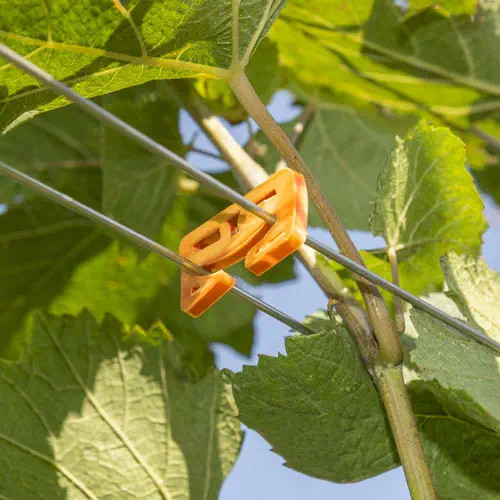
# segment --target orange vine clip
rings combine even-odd
[[[235,285],[234,278],[222,270],[244,259],[246,268],[258,276],[270,269],[301,246],[305,242],[307,231],[307,215],[308,205],[306,184],[302,175],[288,168],[282,168],[263,183],[244,196],[276,217],[275,224],[269,224],[236,204],[230,206],[185,236],[180,242],[179,254],[205,269],[212,274],[201,276],[182,269],[181,274],[181,309],[194,317],[199,317]]]

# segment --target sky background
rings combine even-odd
[[[219,500],[282,500],[302,500],[306,498],[313,500],[339,499],[350,500],[369,498],[373,500],[410,500],[409,495],[401,467],[373,478],[353,484],[336,484],[306,476],[283,466],[283,458],[270,451],[270,445],[254,431],[245,428],[246,433],[241,453],[233,470],[223,485]],[[266,285],[255,288],[243,283],[244,288],[258,295],[264,300],[299,320],[318,309],[325,309],[326,299],[318,286],[300,264],[295,262],[297,279],[277,285]],[[284,339],[289,333],[288,327],[258,311],[255,320],[255,340],[252,357],[247,358],[237,354],[230,348],[220,345],[215,346],[217,366],[239,372],[244,364],[257,364],[258,354],[275,355],[279,352],[284,353]],[[484,237],[483,253],[486,261],[493,269],[500,270],[500,212],[488,197],[483,197],[485,201],[485,213],[490,226]],[[279,121],[288,121],[298,115],[301,109],[292,105],[292,96],[286,92],[282,91],[277,93],[269,107],[272,114]],[[384,246],[383,240],[363,231],[350,231],[351,236],[359,248],[372,248]],[[222,170],[224,164],[205,156],[190,153],[188,159],[198,167],[208,171]],[[181,111],[181,132],[186,140],[190,140],[197,128],[187,114]],[[242,124],[231,128],[233,135],[243,144],[248,138],[248,125]],[[326,230],[312,228],[309,232],[312,236],[334,247],[336,247]],[[197,147],[217,152],[200,133],[195,143]]]

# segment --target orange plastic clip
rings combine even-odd
[[[244,196],[276,217],[276,222],[271,225],[236,204],[230,206],[185,236],[181,241],[179,251],[180,255],[203,267],[212,274],[203,277],[181,269],[181,310],[197,318],[235,285],[235,279],[222,270],[246,258],[245,266],[256,275],[261,275],[300,247],[306,239],[308,202],[306,185],[302,175],[288,168],[281,168],[266,181]]]

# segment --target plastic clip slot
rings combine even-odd
[[[246,268],[255,274],[260,276],[296,250],[305,242],[307,231],[307,217],[308,205],[306,184],[302,175],[288,168],[281,168],[266,181],[244,196],[276,217],[276,222],[271,225],[235,204],[230,206],[185,236],[180,242],[179,254],[212,273],[203,277],[182,269],[181,274],[181,310],[197,318],[234,286],[235,280],[224,269],[244,259]]]

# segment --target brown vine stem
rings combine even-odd
[[[402,362],[402,350],[399,338],[386,306],[377,287],[357,278],[357,284],[363,297],[379,350],[375,368],[375,376],[391,426],[411,494],[414,500],[435,500],[436,496],[421,444],[416,424],[402,376],[401,366]],[[229,84],[242,105],[271,141],[289,166],[303,174],[307,183],[309,195],[315,204],[332,236],[343,253],[363,266],[363,260],[340,220],[324,195],[319,184],[288,137],[272,117],[258,96],[244,73],[236,71],[229,80]]]
[[[376,371],[376,378],[380,394],[383,401],[402,464],[409,489],[413,500],[436,500],[437,498],[429,470],[425,462],[425,458],[418,430],[405,385],[401,366],[393,366],[391,367],[382,367]]]
[[[206,106],[198,94],[185,81],[177,81],[175,84],[177,95],[183,106],[190,114],[221,153],[231,167],[237,178],[242,189],[248,191],[265,181],[269,176],[265,170],[242,148],[220,121]],[[328,298],[334,299],[336,310],[345,322],[358,345],[361,355],[368,366],[372,366],[377,352],[377,346],[373,336],[366,312],[350,293],[336,273],[331,269],[331,273],[317,265],[316,251],[304,245],[296,252],[299,259]],[[312,117],[313,109],[310,107],[305,109],[298,122],[303,121],[302,131]],[[295,142],[299,139],[301,131],[297,130],[292,138]]]
[[[358,251],[347,232],[323,193],[319,184],[286,134],[272,117],[258,96],[244,73],[237,73],[229,81],[231,88],[243,106],[265,133],[277,149],[290,168],[297,170],[305,177],[309,194],[342,253],[364,266],[364,264]],[[386,306],[378,289],[364,280],[358,279],[357,283],[363,297],[379,348],[380,363],[398,365],[402,360],[402,352],[400,342]]]

